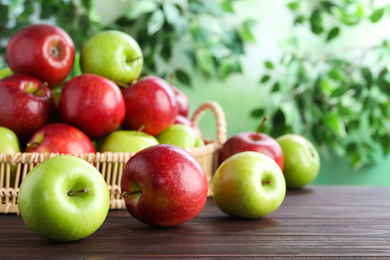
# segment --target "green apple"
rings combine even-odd
[[[160,144],[170,144],[178,146],[185,149],[204,146],[204,142],[201,138],[192,127],[186,125],[178,124],[173,124],[157,136],[156,137]]]
[[[0,72],[0,79],[4,78],[8,76],[13,75],[13,74],[12,70],[8,67],[1,69]]]
[[[90,73],[99,75],[110,79],[120,85],[126,85],[138,78],[142,70],[143,62],[143,55],[140,47],[136,41],[129,35],[123,32],[112,30],[108,30],[96,34],[85,43],[81,51],[80,60],[80,65],[82,73]]]
[[[0,127],[0,153],[4,153],[13,154],[20,152],[19,143],[18,139],[15,133],[11,130],[5,127]],[[10,187],[14,186],[15,182],[15,178],[17,167],[16,169],[16,165],[11,164],[10,171]],[[6,181],[6,176],[4,176],[4,184]]]
[[[238,153],[228,158],[219,166],[213,178],[212,185],[213,199],[216,205],[224,212],[229,215],[236,217],[250,219],[260,218],[269,214],[276,210],[282,203],[285,197],[286,189],[283,173],[277,163],[269,157],[261,153],[250,151]]]
[[[286,185],[288,189],[298,189],[310,183],[315,179],[318,174],[320,167],[320,158],[317,151],[310,141],[300,135],[290,134],[285,135],[281,136],[276,139],[282,148],[284,160],[284,168],[283,172],[286,180]]]
[[[30,171],[22,182],[19,192],[18,202],[20,213],[24,222],[33,232],[42,237],[54,241],[74,241],[87,237],[96,231],[103,223],[108,213],[110,202],[110,197],[107,185],[101,174],[96,168],[86,161],[74,156],[67,155],[63,155],[48,159],[38,165]]]
[[[109,151],[112,152],[137,152],[148,147],[159,144],[159,143],[155,137],[147,134],[140,131],[130,130],[119,130],[111,133],[105,138],[101,146],[100,151],[103,152]]]

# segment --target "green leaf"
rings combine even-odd
[[[333,91],[332,92],[330,97],[333,98],[338,98],[342,96],[347,92],[349,91],[349,88],[348,87],[344,85],[345,86],[341,86]]]
[[[338,27],[333,27],[328,33],[326,40],[329,41],[330,41],[338,36],[340,32],[340,28]]]
[[[223,10],[230,13],[234,13],[234,9],[233,4],[232,5],[233,0],[227,0],[223,1],[221,5]]]
[[[242,40],[248,42],[252,42],[252,43],[256,42],[256,39],[252,33],[252,28],[258,23],[254,20],[252,19],[248,19],[250,20],[247,20],[243,23],[242,28],[239,33]]]
[[[370,87],[373,83],[373,76],[371,72],[368,68],[362,68],[361,71],[362,75],[365,80],[368,87]]]
[[[163,3],[163,7],[162,5],[165,15],[165,17],[168,23],[172,25],[176,25],[175,24],[179,17],[180,19],[180,12],[176,5],[175,5],[171,3]]]
[[[343,138],[347,136],[346,131],[344,123],[340,117],[338,113],[334,112],[330,112],[325,114],[324,122],[330,129],[331,130],[338,135]]]
[[[183,84],[188,87],[191,87],[192,83],[191,85],[191,79],[188,73],[183,70],[179,69],[178,68],[175,72],[175,77]]]
[[[293,2],[291,2],[286,5],[289,7],[289,9],[294,11],[300,8],[300,3],[297,1]]]
[[[382,18],[384,14],[385,8],[380,8],[376,10],[375,10],[370,17],[371,22],[374,23],[378,22]]]
[[[131,2],[133,3],[126,14],[126,18],[129,20],[134,20],[138,18],[143,14],[146,13],[150,13],[157,9],[157,4],[155,1],[151,0],[145,0],[141,1],[135,1]]]
[[[265,75],[260,79],[260,83],[264,83],[268,82],[271,78],[269,75]]]
[[[0,24],[2,25],[7,23],[8,19],[8,6],[3,4],[0,1]]]
[[[155,11],[154,11],[150,17],[147,23],[147,29],[148,35],[153,35],[163,27],[165,21],[163,11],[159,9]]]
[[[265,61],[264,66],[268,69],[273,70],[274,68],[274,67],[273,63],[269,61]]]
[[[251,117],[256,118],[264,117],[265,113],[265,109],[263,108],[258,108],[253,110],[252,110],[250,114]]]
[[[310,18],[311,29],[313,33],[317,34],[321,34],[324,31],[322,14],[320,10],[318,9],[317,9],[313,11]]]
[[[202,71],[209,75],[212,75],[214,70],[214,63],[213,58],[210,52],[206,49],[200,49],[196,51],[195,56],[196,61],[198,65]]]

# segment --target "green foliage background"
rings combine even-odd
[[[291,132],[307,136],[324,153],[331,152],[348,159],[354,168],[379,162],[390,153],[390,73],[388,69],[390,58],[389,41],[384,40],[381,44],[362,49],[349,48],[333,52],[322,52],[312,53],[305,48],[306,38],[299,34],[296,30],[282,44],[284,56],[277,62],[266,61],[263,65],[266,72],[259,78],[258,86],[268,90],[267,102],[259,103],[249,116],[256,119],[268,115],[273,120],[266,124],[264,131],[274,137]],[[192,87],[194,79],[194,71],[199,72],[203,77],[223,81],[235,74],[243,74],[242,58],[245,54],[245,45],[256,43],[252,30],[255,26],[263,26],[252,19],[240,20],[236,17],[236,6],[241,1],[229,0],[193,0],[183,1],[127,0],[130,6],[125,14],[109,25],[101,25],[92,0],[36,0],[30,1],[10,0],[0,2],[0,67],[6,67],[4,56],[7,40],[19,29],[31,23],[46,22],[59,25],[69,33],[74,41],[78,50],[87,39],[99,31],[107,29],[116,29],[130,33],[139,43],[144,53],[145,61],[143,74],[154,74],[166,78],[173,73],[175,84],[184,87]],[[285,3],[293,14],[292,25],[307,32],[306,36],[322,44],[330,43],[342,36],[346,28],[369,22],[374,25],[390,14],[390,5],[379,4],[374,0],[322,0],[318,1],[298,0]],[[80,73],[76,65],[71,77]]]

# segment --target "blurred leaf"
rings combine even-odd
[[[8,6],[4,5],[0,2],[0,24],[5,24],[7,22],[8,18]]]
[[[208,50],[204,49],[200,49],[196,51],[195,55],[196,61],[199,66],[201,70],[209,75],[212,75],[214,70],[214,65],[213,58],[211,54]]]
[[[251,31],[252,29],[257,23],[255,20],[251,19],[244,21],[242,28],[240,32],[241,39],[244,41],[248,42],[252,42],[252,43],[256,42],[256,40],[254,36]]]
[[[175,77],[183,84],[188,87],[190,87],[192,86],[191,81],[191,79],[188,73],[183,70],[179,69],[178,68],[175,72]]]
[[[273,63],[269,61],[265,61],[264,65],[266,68],[271,70],[275,68],[274,67]]]
[[[224,0],[222,3],[222,7],[224,11],[232,13],[234,13],[233,1],[231,0]]]
[[[327,41],[330,41],[338,36],[340,32],[340,28],[338,27],[333,27],[328,33],[327,37]]]
[[[171,3],[163,3],[163,8],[165,15],[165,17],[168,23],[172,25],[174,25],[179,18],[180,17],[180,13],[179,9],[173,4]]]
[[[157,4],[155,1],[151,0],[146,0],[142,1],[133,1],[132,4],[131,8],[129,8],[127,14],[126,13],[126,18],[129,20],[134,20],[138,18],[143,14],[146,13],[150,13],[157,9]]]
[[[269,75],[265,75],[260,79],[260,83],[264,83],[268,82],[271,78]]]
[[[323,24],[323,20],[321,12],[319,9],[317,9],[313,11],[310,18],[311,29],[313,33],[318,34],[322,33],[324,30]]]
[[[297,1],[293,2],[291,2],[286,5],[290,8],[290,9],[294,11],[300,8],[300,3]]]
[[[252,110],[250,114],[251,117],[257,118],[264,117],[265,113],[265,109],[263,108],[258,108],[253,110]]]
[[[152,35],[161,29],[164,24],[165,21],[163,11],[159,9],[155,11],[154,11],[150,17],[147,24],[147,30],[149,35]]]
[[[375,23],[379,21],[383,17],[385,9],[384,8],[380,8],[376,10],[375,10],[370,17],[371,22]]]

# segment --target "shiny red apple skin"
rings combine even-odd
[[[8,128],[15,132],[21,142],[25,142],[39,129],[44,125],[51,122],[54,118],[56,109],[53,92],[39,80],[34,77],[26,75],[19,74],[15,75],[9,76],[0,80],[0,125]]]
[[[93,74],[83,74],[71,79],[67,83],[62,91],[60,99],[59,106],[61,117],[64,122],[77,127],[87,134],[93,140],[103,136],[117,129],[122,123],[125,116],[125,103],[121,92],[118,86],[112,81],[103,77]]]
[[[71,71],[74,63],[75,53],[75,49],[74,44],[71,38],[64,30],[57,26],[46,24],[34,24],[26,27],[20,30],[9,39],[6,50],[6,59],[9,66],[15,74],[21,73],[31,75],[49,84],[49,86],[54,86],[64,81]]]
[[[175,95],[177,110],[178,115],[183,115],[181,116],[187,117],[189,112],[189,103],[188,98],[184,92],[183,92],[177,87],[173,85],[171,85],[172,88]]]
[[[160,133],[174,123],[177,114],[176,101],[173,91],[169,83],[161,78],[154,76],[146,76],[130,87],[124,90],[123,94],[126,106],[126,116],[123,123],[123,127],[127,129],[134,130],[139,130],[143,124],[144,126],[142,131],[150,135],[154,136]]]
[[[193,128],[200,137],[202,140],[203,138],[203,136],[201,131],[198,126],[191,121],[191,120],[186,117],[185,117],[182,115],[177,115],[175,120],[174,124],[181,124],[189,126]]]
[[[92,142],[87,135],[77,128],[67,124],[63,123],[52,123],[44,126],[39,130],[35,133],[29,141],[25,150],[25,152],[53,153],[76,154],[92,153],[96,153],[95,147]],[[36,142],[37,146],[33,144]],[[31,146],[28,144],[32,144]]]
[[[252,151],[261,153],[266,155],[273,159],[277,163],[283,172],[283,165],[284,161],[282,148],[276,140],[270,136],[262,133],[248,132],[243,132],[229,138],[223,145],[219,153],[219,164],[231,156],[238,153],[246,151]]]
[[[121,187],[127,210],[134,217],[140,221],[148,225],[164,227],[175,226],[185,223],[198,215],[206,203],[208,186],[207,178],[203,169],[199,163],[190,153],[179,147],[172,145],[164,144],[160,144],[145,149],[134,155],[125,165],[121,181]]]

